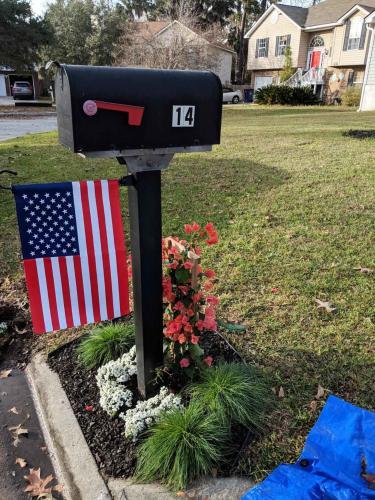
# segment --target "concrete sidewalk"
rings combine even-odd
[[[52,131],[57,129],[57,118],[54,116],[50,116],[46,117],[37,117],[22,119],[0,119],[0,141],[3,141],[23,136],[29,134]]]

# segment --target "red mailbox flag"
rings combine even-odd
[[[117,180],[97,180],[95,181],[67,182],[62,183],[13,186],[21,239],[24,266],[34,333],[42,333],[115,318],[129,313],[128,284],[125,243],[120,204],[119,185]]]

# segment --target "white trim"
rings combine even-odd
[[[298,24],[289,16],[275,4],[272,4],[264,13],[245,35],[245,38],[249,38],[252,34],[264,20],[271,12],[275,9],[280,13],[284,15],[296,26],[300,29],[302,30],[302,27]]]
[[[375,26],[369,27],[368,25],[367,29],[371,32],[371,38],[370,40],[368,53],[367,60],[364,77],[363,80],[361,98],[359,109],[359,111],[365,111],[364,109],[365,99],[365,95],[367,88],[368,77],[370,69],[369,58],[369,57],[372,53],[372,52],[375,48]],[[373,21],[375,24],[375,12],[373,13],[374,17]]]
[[[341,25],[341,23],[335,22],[336,23],[331,23],[319,25],[304,26],[303,31],[310,32],[324,30],[328,30],[337,26]]]
[[[375,11],[371,13],[365,18],[366,25],[367,24],[375,24]]]

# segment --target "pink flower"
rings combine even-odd
[[[185,368],[189,367],[190,363],[190,360],[187,358],[183,358],[180,360],[180,364],[181,368]]]
[[[200,339],[200,337],[199,336],[195,336],[193,333],[191,336],[191,343],[194,344],[198,344]]]
[[[215,277],[216,275],[214,271],[210,269],[206,269],[204,273],[207,278],[211,279]]]
[[[210,295],[206,297],[206,302],[209,304],[213,307],[217,306],[219,303],[219,299],[216,297],[212,295]]]
[[[191,270],[193,268],[193,264],[189,261],[186,261],[183,265],[184,268],[187,269]]]
[[[279,292],[279,288],[275,287],[274,286],[271,290],[271,293],[276,294]]]
[[[188,234],[192,233],[193,231],[193,226],[189,224],[185,224],[184,227],[185,233]]]
[[[86,405],[85,408],[86,411],[91,411],[89,412],[93,411],[93,405]]]
[[[213,362],[213,358],[210,356],[208,356],[204,358],[203,362],[209,366],[209,367],[211,366]]]
[[[179,343],[182,344],[186,342],[186,338],[184,334],[180,334],[178,338]]]

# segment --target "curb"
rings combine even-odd
[[[99,472],[65,393],[61,385],[57,374],[50,369],[41,354],[37,354],[26,368],[26,375],[44,436],[58,480],[64,485],[63,496],[66,500],[110,500],[111,496],[105,483]]]

